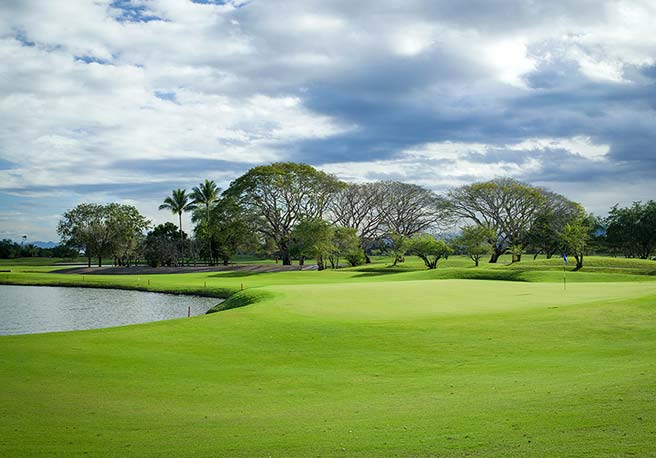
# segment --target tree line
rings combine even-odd
[[[226,190],[219,189],[214,181],[206,180],[191,190],[175,189],[158,208],[177,216],[177,224],[167,223],[153,227],[133,206],[117,204],[81,204],[64,214],[57,229],[63,243],[85,252],[88,258],[112,257],[117,265],[128,265],[139,257],[152,265],[176,265],[200,259],[209,264],[228,263],[238,253],[259,253],[274,257],[284,265],[290,265],[295,258],[302,266],[306,259],[315,259],[319,268],[338,267],[342,261],[355,265],[369,262],[372,253],[392,253],[396,265],[408,254],[416,255],[431,269],[452,253],[469,255],[476,266],[486,256],[494,264],[502,254],[511,253],[513,262],[520,262],[524,253],[542,254],[549,258],[555,255],[567,254],[575,258],[577,268],[582,268],[584,256],[592,250],[631,257],[650,258],[656,249],[656,202],[636,203],[626,208],[612,207],[607,218],[600,218],[586,212],[582,206],[555,192],[506,177],[458,187],[442,195],[420,186],[396,181],[383,181],[359,184],[343,182],[306,164],[281,162],[255,167],[233,181]],[[184,232],[182,215],[191,212],[193,238]],[[440,237],[435,234],[447,234],[457,227],[458,233]]]
[[[77,250],[64,245],[60,245],[49,248],[40,247],[31,243],[19,243],[15,242],[10,239],[2,239],[0,242],[0,259],[10,259],[28,257],[45,257],[68,258],[78,257],[79,253]]]

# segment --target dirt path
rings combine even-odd
[[[266,265],[238,265],[202,267],[194,267],[190,266],[180,267],[163,267],[155,268],[146,266],[128,267],[76,267],[57,270],[51,273],[77,274],[94,275],[132,275],[139,274],[143,275],[158,274],[194,273],[203,272],[240,271],[258,273],[290,271],[309,270],[316,270],[317,265],[293,266],[289,266],[265,264]]]

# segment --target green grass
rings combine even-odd
[[[48,257],[21,257],[23,258],[0,259],[0,266],[52,266],[61,263],[77,263],[86,265],[88,261],[85,257],[70,258]],[[92,265],[97,265],[97,258],[92,258]]]
[[[24,258],[0,259],[0,266],[14,266],[12,267],[21,266],[49,266],[54,264],[58,262],[67,261],[71,260],[65,260],[62,258],[38,257],[26,257]]]
[[[131,277],[62,275],[43,272],[13,272],[0,281],[130,287],[228,294],[246,287],[224,303],[229,310],[201,317],[90,331],[0,337],[0,456],[181,456],[280,457],[337,456],[434,457],[656,456],[656,284],[652,275],[569,272],[567,291],[562,291],[562,271],[496,266],[476,268],[455,264],[432,272],[404,267],[401,272],[387,271],[382,264],[361,270],[236,275],[232,272]]]

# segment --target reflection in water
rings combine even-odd
[[[220,299],[195,296],[181,296],[147,292],[104,289],[0,285],[0,335],[20,334],[100,328],[186,317],[188,305],[192,316],[204,314],[207,310],[221,301]]]

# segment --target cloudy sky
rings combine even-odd
[[[81,202],[120,202],[133,204],[156,223],[175,219],[156,208],[172,188],[191,186],[208,177],[223,186],[254,165],[281,160],[303,161],[351,181],[396,179],[417,183],[441,192],[453,186],[509,175],[563,193],[601,215],[613,204],[656,198],[656,1],[510,0],[299,1],[83,0],[1,0],[0,5],[0,238],[56,240],[56,224],[62,212]]]

